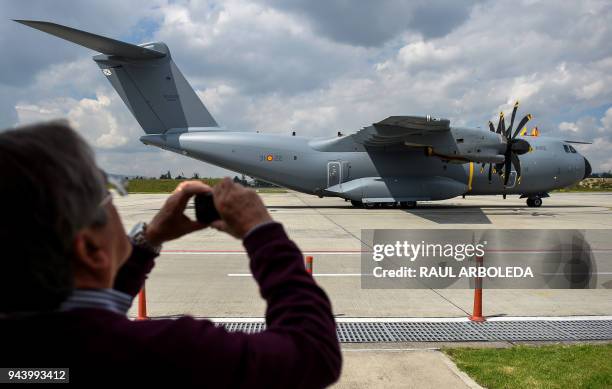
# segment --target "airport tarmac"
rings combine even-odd
[[[485,228],[545,228],[612,229],[612,193],[556,193],[545,200],[542,208],[527,208],[522,199],[481,196],[453,199],[445,201],[420,203],[419,208],[411,210],[391,209],[357,209],[341,199],[316,197],[294,192],[262,194],[262,198],[275,219],[283,223],[290,236],[306,255],[314,255],[314,273],[317,280],[330,296],[336,317],[465,317],[472,311],[473,291],[462,289],[361,289],[360,276],[361,228]],[[147,305],[149,316],[156,317],[190,314],[201,318],[263,317],[265,306],[249,273],[248,260],[240,241],[210,228],[166,244],[147,283]],[[539,316],[612,315],[612,289],[570,290],[484,290],[484,314],[490,316]],[[150,220],[168,195],[148,194],[134,194],[114,200],[128,229],[137,222]]]
[[[388,209],[357,209],[341,199],[316,197],[293,192],[261,195],[273,218],[283,223],[290,236],[306,254],[314,256],[314,273],[317,280],[330,296],[335,314],[341,320],[377,318],[451,318],[466,317],[472,310],[473,290],[363,290],[360,284],[360,233],[362,228],[485,228],[549,228],[612,229],[612,193],[553,194],[541,208],[528,208],[523,201],[514,196],[504,200],[500,197],[477,196],[421,204],[414,210]],[[226,234],[207,229],[166,244],[146,285],[148,316],[153,317],[173,317],[184,314],[210,318],[260,318],[264,316],[265,303],[260,299],[256,284],[249,275],[248,260],[240,242]],[[339,388],[435,388],[442,387],[475,388],[479,386],[452,363],[438,348],[442,343],[343,343],[343,372],[340,380],[335,386]],[[484,290],[484,314],[490,316],[539,316],[612,315],[612,289],[578,290],[541,290]],[[127,229],[139,221],[149,221],[168,195],[134,194],[115,200]],[[478,346],[497,347],[508,346],[507,342],[479,342]],[[129,314],[136,316],[136,303]]]

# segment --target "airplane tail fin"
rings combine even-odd
[[[160,134],[168,132],[184,132],[190,127],[219,127],[216,122],[175,64],[166,45],[160,42],[135,45],[49,22],[24,20],[14,20],[20,23],[102,53],[92,57],[147,134]]]

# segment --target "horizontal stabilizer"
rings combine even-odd
[[[50,34],[107,55],[119,56],[132,59],[150,59],[161,58],[166,55],[158,51],[123,42],[65,26],[49,22],[29,20],[13,20],[17,22]]]
[[[592,144],[592,142],[581,141],[565,140],[563,141],[567,143],[578,144]]]

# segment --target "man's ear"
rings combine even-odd
[[[83,268],[89,272],[98,273],[101,269],[106,269],[112,266],[111,259],[107,252],[101,249],[102,245],[101,246],[102,237],[100,233],[91,228],[85,228],[77,233],[73,242],[73,251],[77,262],[76,266]]]

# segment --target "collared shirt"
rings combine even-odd
[[[59,307],[59,311],[67,311],[80,308],[94,308],[108,310],[119,314],[126,315],[132,303],[133,298],[129,295],[111,288],[105,288],[103,289],[75,289],[72,293]]]

